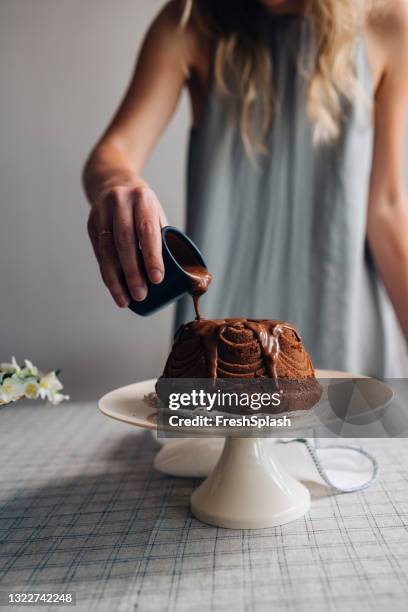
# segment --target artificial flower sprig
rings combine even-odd
[[[25,360],[22,368],[13,356],[11,363],[0,363],[0,406],[23,398],[27,398],[33,400],[41,399],[50,401],[53,405],[57,405],[63,401],[70,397],[61,393],[63,386],[58,378],[59,371],[55,371],[45,374],[41,373],[29,360]]]

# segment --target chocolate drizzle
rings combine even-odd
[[[206,320],[201,317],[199,301],[210,285],[212,277],[207,268],[194,260],[185,245],[180,240],[174,240],[171,246],[173,255],[189,277],[190,283],[189,291],[193,299],[196,316],[195,320],[181,327],[176,334],[174,346],[165,367],[164,378],[209,378],[214,382],[219,378],[270,378],[275,380],[278,386],[278,375],[290,378],[315,376],[310,359],[303,346],[296,328],[284,321],[276,320],[236,318],[232,319]],[[285,350],[281,351],[283,341]]]
[[[288,325],[287,323],[274,321],[271,326],[271,321],[266,326],[265,322],[261,322],[247,321],[247,326],[255,333],[259,340],[262,350],[263,357],[268,370],[269,376],[277,381],[277,363],[280,351],[280,337],[283,332],[283,327]]]
[[[164,376],[173,377],[181,376],[188,377],[194,377],[194,369],[197,363],[203,356],[206,366],[207,375],[215,382],[218,377],[239,377],[248,378],[265,377],[272,378],[278,382],[278,363],[281,353],[281,337],[284,336],[298,362],[291,365],[291,360],[286,356],[286,367],[292,370],[295,377],[299,375],[298,368],[305,371],[303,375],[309,376],[314,374],[310,359],[304,350],[299,334],[294,326],[284,321],[272,320],[239,319],[211,320],[199,319],[179,328],[175,341],[176,353],[170,356]],[[194,338],[199,338],[199,347],[193,349],[191,353],[184,358],[184,350],[180,360],[177,356],[177,347],[188,346]],[[237,342],[224,337],[226,330],[232,338],[237,335]],[[229,353],[228,360],[224,355],[220,357],[219,352],[220,346],[225,353]]]
[[[200,298],[207,290],[212,280],[212,276],[201,260],[197,258],[197,256],[192,248],[190,243],[171,231],[166,234],[166,241],[167,247],[173,258],[189,277],[189,292],[193,299],[196,316],[197,321],[201,319],[201,315],[199,307],[199,302]]]
[[[167,237],[167,245],[173,257],[189,278],[188,290],[193,299],[196,319],[180,327],[175,336],[174,343],[163,373],[156,385],[156,390],[164,406],[168,405],[169,393],[193,382],[195,388],[197,381],[202,379],[201,384],[226,389],[240,389],[257,388],[257,394],[262,387],[269,391],[273,388],[281,393],[282,401],[278,408],[269,408],[273,413],[296,409],[309,409],[320,399],[321,389],[317,381],[311,360],[295,327],[285,321],[275,320],[236,318],[208,320],[201,317],[199,299],[207,290],[213,278],[201,260],[197,258],[188,243],[170,232]],[[229,411],[243,410],[245,414],[252,409],[235,405]]]
[[[315,372],[310,358],[295,327],[285,321],[235,318],[215,320],[196,320],[181,326],[176,334],[172,350],[167,361],[163,375],[157,382],[156,390],[164,405],[168,405],[169,393],[199,388],[208,389],[221,389],[227,393],[269,392],[273,389],[281,394],[282,402],[276,407],[265,407],[262,412],[277,414],[286,411],[311,409],[321,397],[322,389],[315,377]],[[235,414],[253,414],[253,408],[233,402],[231,405],[220,404],[217,409]]]
[[[212,275],[204,266],[196,265],[185,265],[183,268],[190,278],[190,293],[192,296],[197,320],[201,320],[201,315],[199,307],[199,298],[207,291],[212,279]]]

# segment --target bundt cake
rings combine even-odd
[[[175,336],[174,343],[157,388],[160,397],[160,382],[169,379],[206,379],[213,385],[249,385],[253,391],[253,384],[264,382],[268,391],[274,389],[282,393],[282,404],[273,412],[278,412],[311,408],[320,398],[321,388],[315,377],[315,373],[310,357],[304,347],[300,335],[294,326],[284,321],[245,319],[210,320],[198,319],[180,327]],[[168,390],[169,385],[161,387]]]

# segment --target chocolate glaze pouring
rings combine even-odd
[[[190,278],[190,293],[192,296],[197,320],[201,320],[201,315],[199,307],[199,298],[207,291],[212,279],[212,275],[204,266],[196,265],[185,265],[183,268]]]
[[[213,320],[202,319],[199,307],[199,299],[207,290],[213,278],[206,267],[191,260],[189,253],[177,241],[173,246],[173,253],[190,279],[189,291],[193,299],[196,316],[194,321],[180,327],[176,334],[173,349],[166,364],[164,378],[209,378],[214,382],[219,378],[270,378],[275,380],[279,389],[279,378],[278,363],[281,358],[281,342],[284,337],[286,344],[286,351],[282,358],[285,363],[284,371],[290,379],[299,376],[306,378],[314,376],[314,370],[309,357],[302,344],[298,331],[288,322],[276,320],[236,318]]]

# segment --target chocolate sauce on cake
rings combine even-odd
[[[190,293],[192,296],[197,320],[201,320],[201,314],[199,306],[199,298],[207,291],[212,279],[212,275],[204,266],[196,265],[187,265],[183,267],[190,279]]]
[[[169,236],[168,244],[173,256],[188,275],[190,282],[189,291],[193,299],[196,319],[188,324],[181,326],[176,335],[173,348],[166,365],[164,378],[211,378],[214,383],[217,378],[272,378],[278,383],[278,375],[291,378],[314,376],[314,370],[309,357],[302,344],[300,336],[295,327],[285,321],[238,318],[232,319],[208,320],[202,318],[199,305],[200,297],[208,290],[212,277],[207,268],[199,263],[187,245],[176,236]],[[282,347],[281,343],[285,337],[285,351],[281,360]],[[281,365],[278,373],[278,361]]]
[[[322,391],[321,387],[315,376],[315,372],[310,358],[295,327],[286,321],[274,320],[233,318],[214,320],[196,320],[181,326],[176,333],[173,346],[162,375],[156,386],[156,390],[163,403],[167,406],[169,394],[175,390],[184,389],[182,379],[186,379],[187,386],[193,381],[229,392],[263,391],[270,393],[273,388],[281,394],[282,402],[276,407],[267,407],[261,411],[276,414],[287,411],[311,409],[320,399]],[[235,404],[228,406],[223,405],[219,409],[226,412],[237,414],[253,414],[252,408]]]
[[[285,321],[236,318],[235,319],[213,320],[199,319],[180,327],[176,335],[173,350],[165,369],[165,377],[208,377],[215,381],[218,377],[237,378],[249,378],[268,377],[278,381],[278,362],[281,352],[281,337],[285,336],[287,345],[291,345],[286,355],[286,370],[293,370],[293,376],[299,376],[299,367],[306,376],[314,374],[310,360],[302,345],[300,336],[295,327]],[[194,344],[195,338],[199,343],[199,347]]]

